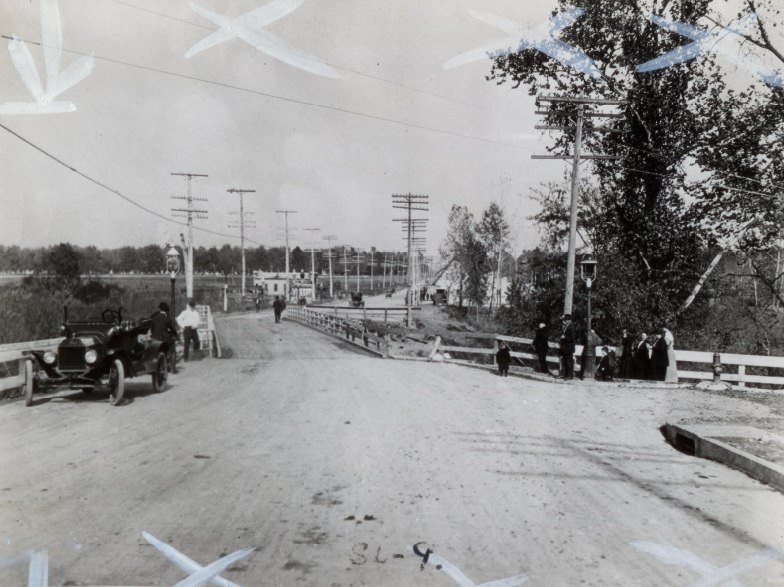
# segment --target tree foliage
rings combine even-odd
[[[592,132],[598,118],[586,118],[583,151],[617,157],[613,160],[592,161],[580,186],[579,234],[599,259],[600,275],[594,288],[595,300],[606,316],[607,327],[616,330],[636,324],[655,324],[672,317],[698,280],[717,244],[737,233],[738,226],[753,219],[756,224],[741,243],[750,251],[767,241],[782,226],[780,186],[784,185],[781,158],[775,153],[781,142],[784,111],[780,89],[753,85],[741,91],[731,88],[726,71],[709,53],[675,66],[649,72],[636,71],[638,65],[683,45],[685,39],[660,27],[647,18],[651,13],[702,28],[711,20],[718,21],[723,0],[585,0],[586,15],[560,34],[560,38],[584,51],[602,71],[602,77],[593,79],[533,49],[496,58],[488,79],[526,89],[531,94],[587,96],[625,101],[619,110],[624,116],[617,133]],[[568,225],[568,200],[564,188],[548,184],[537,191],[542,210],[535,216],[551,249],[560,251]],[[547,124],[568,127],[555,133],[549,150],[559,155],[573,152],[574,105],[554,103],[544,120]],[[723,189],[720,185],[749,188],[751,178],[761,180],[769,197],[754,198],[752,193]],[[586,106],[588,115],[608,111],[598,106]],[[764,45],[765,29],[760,28],[755,41]],[[561,0],[556,13],[572,5],[571,1]],[[746,0],[744,12],[757,8],[753,0]]]

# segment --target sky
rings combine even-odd
[[[545,139],[536,134],[533,99],[523,91],[486,81],[490,60],[446,71],[441,65],[456,55],[499,36],[497,30],[467,15],[474,2],[311,0],[266,28],[288,43],[332,65],[341,77],[337,80],[308,73],[274,59],[236,39],[185,59],[187,49],[217,28],[180,0],[60,0],[64,68],[84,54],[94,52],[95,71],[56,98],[76,105],[74,113],[1,116],[0,121],[29,142],[82,173],[165,218],[173,218],[171,208],[182,206],[188,180],[170,173],[199,173],[210,177],[192,179],[192,192],[208,215],[194,225],[229,236],[194,232],[195,246],[238,244],[239,195],[226,192],[231,188],[257,190],[243,197],[250,227],[246,231],[247,244],[279,245],[285,241],[282,210],[289,210],[289,240],[293,244],[322,246],[323,236],[335,235],[335,244],[405,250],[399,210],[392,208],[392,195],[409,193],[429,195],[427,246],[433,255],[444,236],[451,204],[467,205],[478,217],[493,199],[503,204],[521,246],[536,244],[538,237],[529,219],[528,187],[546,179],[563,179],[564,164],[535,162],[529,156],[544,151]],[[56,162],[17,137],[0,129],[1,202],[0,244],[42,247],[63,242],[107,248],[175,241],[183,227],[150,214]],[[39,43],[42,39],[39,0],[5,0],[0,9],[1,34]],[[549,17],[550,2],[497,1],[482,3],[484,8],[535,25]],[[14,67],[4,39],[0,55],[0,103],[31,100]],[[237,17],[265,3],[258,0],[232,1],[200,0],[202,8]],[[43,52],[39,45],[28,44],[42,78],[45,74]]]
[[[15,134],[0,128],[0,244],[31,247],[67,243],[104,248],[172,243],[184,229],[170,209],[183,207],[188,181],[171,173],[205,174],[192,180],[191,191],[208,217],[195,221],[194,246],[239,245],[239,195],[227,192],[228,188],[256,190],[244,196],[247,246],[276,246],[285,242],[283,210],[289,210],[289,242],[305,247],[325,245],[324,235],[359,249],[406,250],[400,221],[405,211],[392,208],[392,194],[428,194],[427,250],[432,256],[445,236],[451,205],[466,205],[477,217],[494,200],[501,204],[512,226],[512,250],[535,247],[540,238],[530,218],[536,209],[529,190],[547,181],[568,182],[567,162],[531,159],[531,154],[544,154],[550,139],[536,130],[535,100],[526,91],[486,80],[492,62],[486,60],[447,70],[442,65],[457,55],[504,35],[468,14],[471,8],[502,16],[531,28],[549,19],[555,0],[397,0],[393,3],[364,0],[309,0],[265,29],[328,64],[341,76],[337,79],[311,74],[272,58],[236,38],[186,58],[187,50],[218,27],[192,9],[185,0],[59,0],[63,47],[61,70],[92,52],[95,69],[55,99],[74,103],[76,110],[64,114],[0,115],[0,122]],[[0,34],[25,40],[42,79],[45,75],[39,0],[4,0],[0,6]],[[31,101],[3,41],[0,47],[0,103]],[[205,9],[235,18],[264,4],[265,0],[196,0]]]

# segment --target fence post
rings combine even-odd
[[[746,366],[744,365],[739,365],[738,367],[739,383],[739,387],[745,387],[745,382]]]
[[[713,362],[712,366],[713,370],[713,383],[720,383],[721,381],[720,376],[722,372],[722,369],[719,352],[714,352],[713,357]]]
[[[388,322],[388,308],[385,307],[384,310],[384,324],[386,325]]]

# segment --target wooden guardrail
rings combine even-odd
[[[386,323],[393,322],[406,322],[408,309],[405,307],[396,306],[388,307],[362,307],[313,304],[308,304],[306,308],[346,319],[354,319],[369,320]],[[413,311],[418,311],[421,309],[414,306]],[[286,308],[291,308],[294,306],[290,305]]]
[[[748,384],[761,384],[784,387],[784,357],[725,353],[720,353],[719,357],[722,370],[719,380],[736,384],[740,387],[744,387]],[[712,367],[714,356],[712,352],[676,350],[679,381],[710,380],[714,378]],[[532,345],[533,339],[501,335],[476,333],[471,338],[493,341],[493,347],[468,347],[443,345],[438,338],[431,352],[431,357],[437,352],[456,352],[470,354],[494,356],[497,349],[497,341],[528,345]],[[783,375],[760,375],[747,373],[748,367],[782,369]],[[549,342],[552,354],[548,354],[547,363],[559,366],[558,344]],[[512,351],[510,356],[522,359],[537,360],[537,355],[528,352]],[[575,345],[575,369],[579,369],[583,345]],[[615,347],[608,345],[596,346],[596,356],[600,358],[602,346],[607,346],[615,351]],[[694,370],[699,365],[707,368],[707,370]],[[684,365],[689,365],[691,369],[684,369]]]
[[[27,358],[27,352],[33,350],[54,350],[63,338],[57,338],[35,341],[0,345],[0,393],[4,393],[10,390],[22,387],[25,383],[25,376],[24,363]]]
[[[364,321],[359,320],[342,318],[336,315],[315,310],[302,306],[289,306],[283,314],[283,318],[293,320],[315,329],[343,338],[353,344],[383,357],[389,357],[389,339],[367,331]]]

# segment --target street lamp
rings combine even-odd
[[[583,378],[589,378],[594,376],[595,358],[595,348],[591,334],[591,290],[593,282],[596,280],[597,270],[597,261],[589,254],[584,256],[580,263],[580,275],[582,280],[586,283],[587,291],[587,326],[584,357],[585,364],[583,367]]]
[[[176,314],[175,305],[175,282],[176,276],[179,271],[180,263],[180,255],[176,248],[172,245],[166,244],[169,248],[166,254],[166,271],[170,274],[171,292],[170,294],[171,300],[170,308],[172,317]]]

